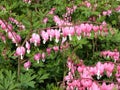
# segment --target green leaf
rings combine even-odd
[[[41,76],[40,79],[43,80],[48,78],[49,74],[45,74]]]

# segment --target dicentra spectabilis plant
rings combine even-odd
[[[64,1],[58,0],[14,0],[10,1],[5,0],[1,0],[0,3],[0,64],[0,68],[4,70],[0,70],[0,75],[7,75],[4,77],[0,77],[1,82],[0,90],[14,90],[18,89],[23,90],[28,90],[32,89],[39,90],[74,90],[120,90],[120,30],[119,32],[120,26],[120,1],[113,2],[104,0],[99,2],[95,0],[62,0]],[[17,76],[12,75],[10,71],[17,73]],[[17,84],[13,86],[10,82],[13,82]],[[6,70],[4,71],[8,73],[6,74],[2,71]],[[3,81],[9,81],[8,83]],[[6,79],[5,77],[10,77]],[[12,81],[10,80],[15,79]]]

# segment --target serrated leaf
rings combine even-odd
[[[49,74],[45,74],[41,76],[40,79],[44,79],[43,80],[48,78]]]
[[[33,88],[34,88],[34,86],[35,82],[33,81],[29,82],[28,81],[27,85]]]

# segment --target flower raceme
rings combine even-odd
[[[5,30],[5,32],[12,31],[13,29],[13,28],[12,24],[8,24],[5,20],[1,20],[0,18],[0,25],[3,30]]]
[[[103,51],[101,52],[101,56],[102,56],[106,58],[106,57],[109,58],[109,57],[113,59],[114,61],[115,62],[119,60],[120,54],[117,50],[113,51],[106,50],[108,51]]]
[[[9,21],[17,25],[17,28],[18,26],[20,30],[25,30],[25,26],[23,24],[12,17],[9,17]]]
[[[99,62],[94,66],[90,67],[92,66],[86,66],[82,63],[77,65],[78,64],[74,64],[74,62],[69,58],[68,57],[67,65],[69,70],[68,75],[67,74],[64,78],[65,83],[66,81],[66,90],[74,90],[76,88],[78,90],[87,90],[85,89],[90,90],[113,90],[115,86],[117,88],[118,88],[118,84],[111,83],[107,84],[105,83],[107,82],[103,82],[102,84],[97,83],[96,79],[95,81],[93,77],[94,75],[94,78],[97,74],[97,79],[100,79],[105,73],[106,71],[106,76],[109,77],[111,77],[114,69],[115,67],[114,63],[110,62],[107,62],[103,63]],[[118,71],[117,69],[116,76],[116,81],[117,79],[120,84],[120,67],[117,67]],[[72,70],[73,68],[77,68],[78,69],[74,69],[74,73]],[[76,74],[78,71],[79,75]],[[77,81],[77,85],[76,83]]]
[[[101,25],[97,26],[99,25],[88,24],[90,23],[84,23],[86,24],[83,23],[79,25],[74,25],[70,24],[72,23],[65,23],[64,21],[62,24],[60,19],[58,16],[55,16],[56,19],[55,20],[56,23],[61,23],[60,25],[72,25],[70,26],[60,27],[57,29],[48,29],[45,31],[46,30],[42,30],[40,34],[34,33],[33,33],[31,38],[30,39],[30,43],[34,43],[35,47],[36,46],[40,45],[41,39],[42,37],[43,41],[43,44],[45,44],[49,39],[51,42],[54,37],[56,39],[54,39],[56,43],[58,43],[61,37],[62,39],[62,43],[64,43],[67,39],[68,36],[70,41],[71,39],[72,41],[72,37],[76,35],[77,39],[80,40],[82,36],[83,37],[90,37],[92,32],[94,32],[95,37],[96,36],[99,35],[103,35],[101,34],[106,33],[105,35],[107,34],[108,30],[104,28],[107,28],[107,26],[105,22],[104,21]],[[3,20],[0,20],[0,25],[2,29],[8,32],[8,37],[13,41],[11,42],[16,43],[16,46],[21,40],[20,34],[19,36],[15,31],[12,31],[13,28],[12,25],[7,23],[8,22],[3,22]],[[11,17],[9,19],[11,22],[15,23],[19,26],[22,27],[20,26],[18,21]]]

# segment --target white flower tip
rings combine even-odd
[[[109,55],[106,57],[109,58]]]
[[[63,37],[62,40],[62,42],[65,42],[67,39],[67,37]]]
[[[52,37],[50,35],[50,41],[52,41]]]
[[[80,40],[81,40],[81,36],[77,36],[77,39]]]
[[[55,41],[57,44],[59,41],[59,39],[56,38]]]
[[[45,42],[47,41],[43,40],[43,44],[47,43]]]
[[[35,41],[34,46],[37,46],[37,42],[36,43]]]
[[[43,62],[45,62],[45,59],[42,59]]]
[[[70,42],[72,39],[71,34],[69,37]]]
[[[6,43],[5,39],[3,42]]]
[[[30,52],[30,50],[27,50],[28,55]]]
[[[39,60],[37,60],[37,63],[39,63]]]
[[[26,68],[27,72],[29,69],[30,68]]]
[[[21,61],[23,59],[23,55],[21,53]]]
[[[18,46],[17,42],[16,45],[17,46]]]

